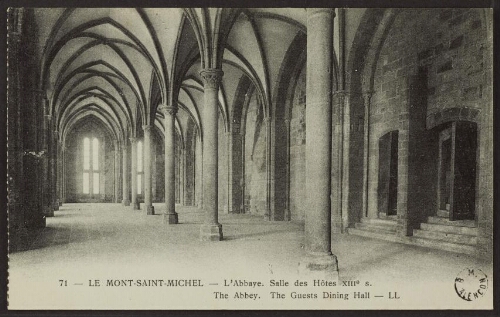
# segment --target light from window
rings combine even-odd
[[[83,192],[84,194],[88,194],[90,193],[89,184],[89,174],[88,172],[84,172],[83,175]]]
[[[92,139],[92,147],[91,147],[89,138],[85,137],[83,141],[83,174],[83,194],[99,194],[100,188],[99,157],[99,141],[96,137]]]
[[[83,169],[85,170],[89,170],[90,168],[90,142],[89,138],[84,138],[83,160]]]
[[[98,158],[99,150],[98,152],[99,142],[97,138],[94,138],[93,141],[93,148],[92,155],[93,153],[92,160],[93,170],[95,171],[99,170]]]

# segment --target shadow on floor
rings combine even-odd
[[[288,230],[271,230],[269,231],[264,231],[248,233],[232,235],[224,235],[224,240],[236,240],[240,239],[245,240],[248,238],[257,237],[264,237],[275,234],[284,233],[289,233],[292,231]],[[255,240],[265,240],[260,238],[259,238]]]
[[[37,232],[36,236],[33,237],[29,243],[29,247],[25,251],[41,249],[48,247],[66,245],[70,243],[79,243],[88,241],[99,240],[117,235],[116,233],[108,231],[104,231],[90,228],[82,229],[63,227],[51,227],[49,226]]]

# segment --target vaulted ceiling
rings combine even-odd
[[[143,125],[154,124],[162,129],[162,114],[156,110],[160,103],[177,104],[179,108],[176,125],[179,131],[186,131],[189,124],[202,132],[203,83],[199,73],[202,68],[221,67],[224,72],[219,97],[220,114],[225,125],[222,129],[230,129],[229,123],[240,118],[232,118],[234,110],[241,102],[240,93],[254,92],[267,115],[271,115],[272,101],[283,72],[281,68],[287,52],[298,36],[305,39],[306,27],[306,10],[299,8],[235,9],[127,8],[77,8],[65,9],[41,8],[35,10],[35,20],[38,27],[37,51],[41,67],[40,88],[46,92],[50,107],[50,114],[55,118],[58,130],[65,136],[79,120],[90,115],[98,117],[119,141],[135,135]],[[248,85],[239,85],[242,80],[251,83],[252,89],[248,90]],[[299,44],[305,49],[305,40]]]

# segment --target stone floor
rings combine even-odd
[[[220,221],[223,226],[224,242],[199,242],[199,230],[203,214],[194,207],[178,207],[179,225],[163,225],[163,204],[154,204],[158,215],[148,216],[142,211],[136,211],[118,204],[64,204],[53,218],[47,219],[47,227],[38,234],[29,250],[9,255],[9,304],[11,309],[265,309],[273,308],[280,309],[381,309],[430,309],[434,308],[463,309],[491,308],[493,295],[492,265],[465,255],[350,235],[333,235],[332,240],[332,251],[338,257],[340,280],[355,286],[312,287],[313,281],[297,274],[298,263],[303,256],[303,222],[269,222],[252,215],[220,215]],[[465,301],[456,294],[454,287],[455,277],[466,268],[481,269],[488,277],[488,289],[484,296],[471,301]],[[165,287],[143,286],[106,286],[107,280],[127,280],[131,279],[201,279],[202,287]],[[231,280],[262,281],[265,286],[256,288],[223,286]],[[233,296],[240,291],[258,294],[256,299],[238,299]],[[349,294],[349,299],[323,299],[324,293]],[[270,286],[270,279],[289,281],[290,287]],[[354,298],[354,292],[370,292],[370,299]],[[318,299],[297,299],[298,294],[316,294]],[[230,299],[215,299],[215,292],[227,293]],[[285,299],[273,299],[271,292],[285,293]],[[297,287],[293,285],[296,280],[309,282],[307,287]],[[390,299],[389,292],[393,298],[396,292],[399,299]],[[99,279],[101,286],[94,286]]]

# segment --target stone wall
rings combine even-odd
[[[184,205],[189,206],[195,206],[195,196],[194,198],[195,190],[195,161],[196,163],[195,156],[196,147],[195,132],[195,128],[193,123],[190,123],[187,129],[185,143],[186,158],[185,161],[185,186]]]
[[[369,214],[377,211],[378,143],[381,136],[392,130],[400,130],[399,154],[403,177],[407,176],[407,184],[398,184],[399,199],[407,194],[410,199],[406,202],[398,202],[403,209],[419,208],[419,213],[413,221],[418,223],[436,212],[437,139],[438,129],[431,130],[439,120],[463,120],[480,121],[474,114],[481,111],[491,103],[491,97],[485,94],[490,70],[485,67],[484,52],[487,41],[480,9],[405,9],[398,13],[383,43],[376,67],[373,85],[374,94],[371,100],[370,122],[369,199],[368,204]]]
[[[305,68],[300,75],[295,90],[292,107],[290,125],[290,206],[291,220],[303,220],[306,207],[305,186],[305,163],[306,133],[305,119],[306,111],[306,85]]]
[[[266,206],[266,137],[265,124],[263,121],[263,115],[262,110],[254,95],[249,103],[246,117],[245,144],[245,192],[244,207],[245,213],[264,215]]]
[[[218,208],[220,212],[227,213],[228,211],[228,143],[222,115],[219,111],[218,144]]]

